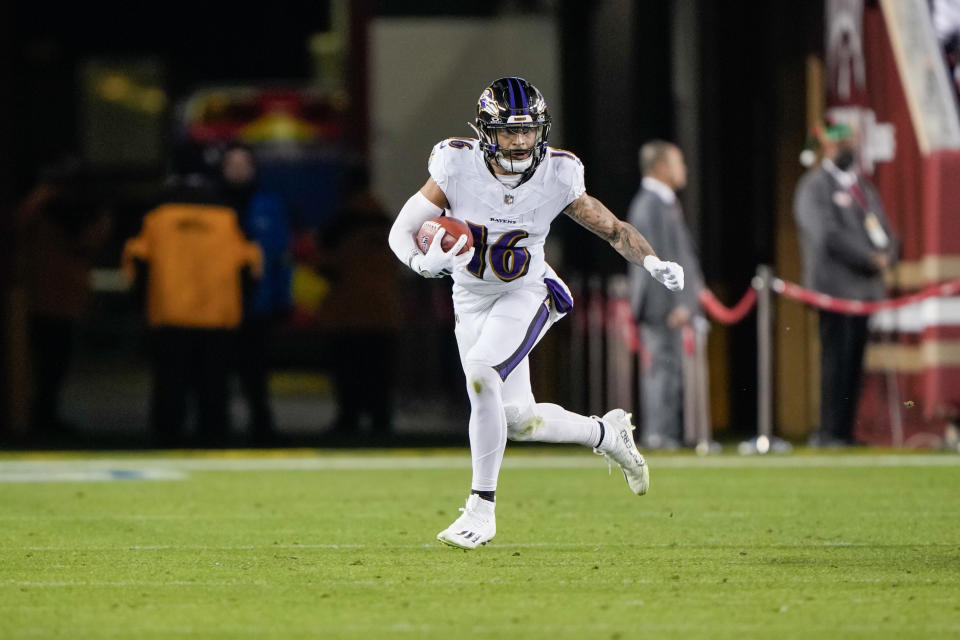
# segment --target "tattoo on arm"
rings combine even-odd
[[[605,240],[627,260],[638,265],[642,264],[644,257],[655,254],[651,246],[644,236],[634,227],[628,223],[619,219],[597,199],[585,193],[568,205],[563,212],[587,229]]]

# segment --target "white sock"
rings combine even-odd
[[[511,439],[556,443],[574,443],[589,447],[597,447],[601,438],[601,426],[599,420],[571,412],[558,405],[549,403],[537,403],[533,409],[534,414],[520,418],[520,423],[511,429]]]
[[[469,434],[473,472],[472,489],[479,491],[495,491],[507,439],[506,417],[504,411],[502,397],[502,380],[492,367],[485,365],[467,365],[466,370],[467,387],[471,408],[469,423]]]

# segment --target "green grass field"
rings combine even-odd
[[[433,537],[456,516],[470,482],[467,451],[323,454],[312,452],[112,456],[32,456],[8,454],[0,457],[0,638],[609,638],[960,638],[960,457],[934,454],[893,456],[875,452],[761,458],[650,456],[652,492],[640,499],[630,493],[618,471],[609,476],[604,461],[581,449],[509,448],[498,494],[498,536],[488,545],[471,553],[442,546]],[[161,479],[137,479],[139,472]]]

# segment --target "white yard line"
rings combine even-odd
[[[470,468],[469,454],[465,451],[460,454],[425,455],[404,453],[336,454],[311,456],[291,455],[280,457],[249,452],[241,456],[211,457],[104,457],[0,461],[0,483],[51,482],[95,482],[125,480],[175,480],[190,472],[310,471],[460,470]],[[688,456],[647,456],[651,469],[841,468],[894,467],[960,467],[960,456],[949,454],[894,454],[727,456],[700,457]],[[508,452],[503,465],[505,469],[596,468],[603,462],[590,455],[526,454]]]

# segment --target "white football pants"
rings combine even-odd
[[[456,314],[456,335],[471,408],[469,431],[473,471],[472,490],[495,491],[507,439],[559,443],[575,443],[590,447],[597,446],[601,431],[598,420],[570,412],[555,404],[535,402],[531,388],[528,355],[553,323],[562,317],[543,282],[535,281],[521,288],[500,294],[475,294],[458,286],[454,287],[454,307]]]

